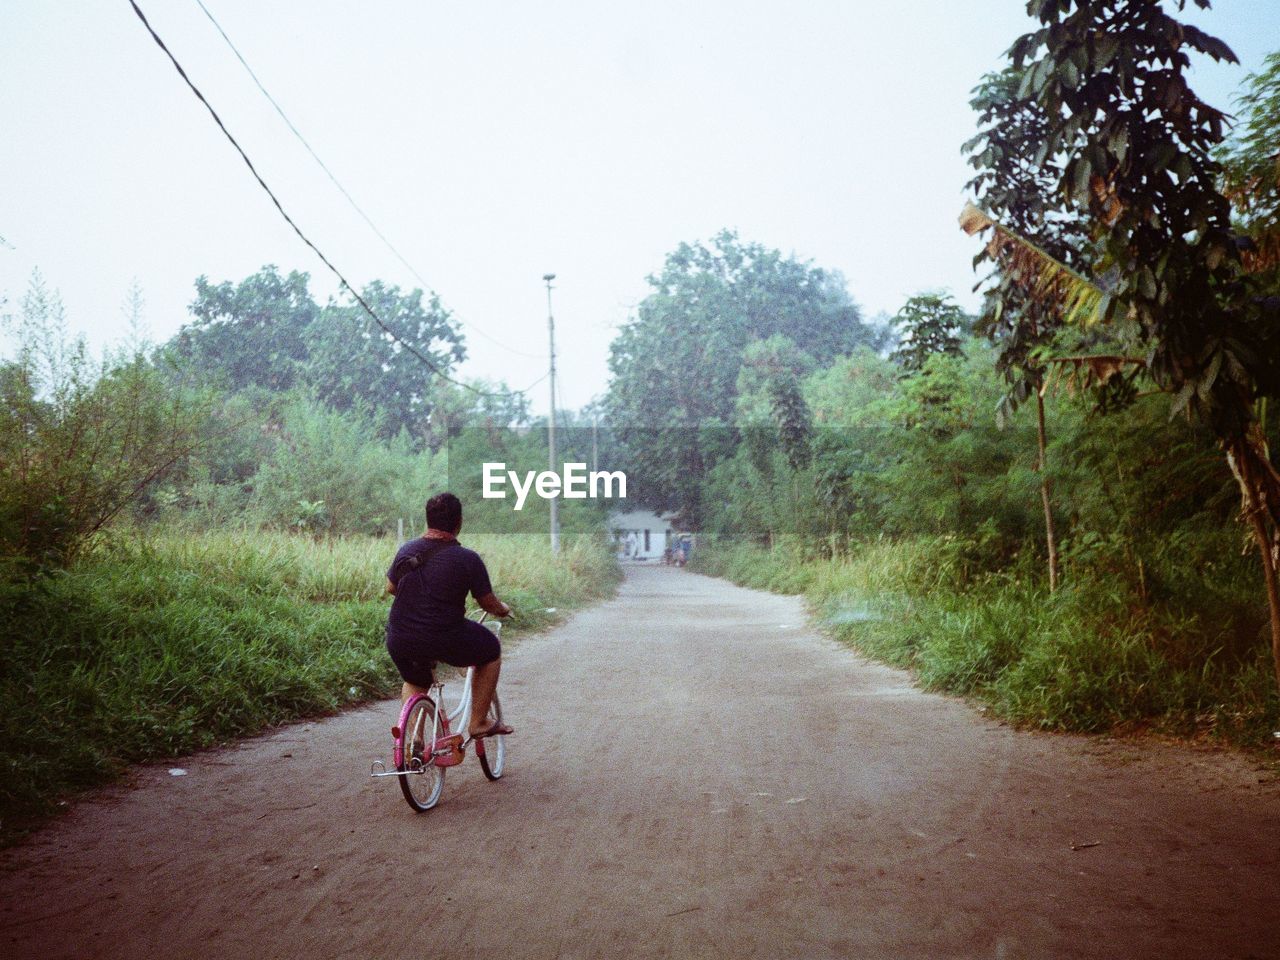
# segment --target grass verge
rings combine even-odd
[[[805,596],[821,623],[838,639],[881,661],[912,670],[925,688],[970,696],[1018,725],[1050,730],[1091,732],[1152,730],[1181,737],[1209,737],[1275,754],[1280,748],[1272,732],[1280,729],[1280,708],[1267,639],[1259,634],[1265,614],[1248,560],[1228,569],[1197,573],[1184,563],[1155,562],[1140,569],[1143,597],[1120,577],[1081,574],[1052,596],[1031,576],[1017,570],[976,577],[966,566],[966,544],[953,538],[863,544],[850,556],[834,560],[805,558],[789,550],[720,544],[699,547],[693,568],[750,587]]]
[[[229,533],[116,539],[100,544],[70,569],[33,583],[0,581],[0,770],[0,838],[10,839],[72,792],[113,779],[130,763],[174,756],[291,721],[394,694],[399,679],[384,647],[383,632],[389,601],[381,597],[384,572],[397,545],[387,540],[355,538],[323,542],[282,534]],[[545,538],[517,535],[464,538],[485,557],[496,589],[519,612],[504,640],[553,624],[569,610],[611,594],[619,575],[607,546],[587,536],[568,541],[558,556],[548,557]]]

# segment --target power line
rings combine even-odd
[[[153,39],[169,59],[184,81],[208,111],[219,128],[241,157],[262,189],[266,192],[280,214],[298,236],[318,257],[382,330],[443,380],[481,396],[503,396],[502,392],[484,391],[448,375],[414,346],[406,341],[388,326],[322,251],[308,238],[284,209],[276,195],[266,183],[244,150],[231,134],[217,113],[151,25],[135,0],[129,0],[134,11]]]
[[[521,390],[515,392],[522,393],[527,393],[547,379],[551,375],[549,370],[541,376],[527,387]]]
[[[432,286],[399,251],[383,233],[340,182],[285,113],[282,108],[267,90],[239,50],[205,5],[203,0],[196,0],[197,4],[208,18],[264,96],[294,135],[353,208],[389,250],[427,290]],[[542,355],[529,353],[514,348],[470,322],[459,320],[461,324],[513,354],[534,359],[542,359]]]

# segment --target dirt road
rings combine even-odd
[[[504,780],[490,785],[472,758],[449,773],[441,806],[424,815],[411,813],[392,780],[368,780],[368,761],[386,753],[396,705],[385,703],[181,761],[187,776],[169,776],[168,765],[141,770],[132,785],[86,801],[0,862],[0,956],[16,957],[419,957],[999,957],[1280,957],[1280,788],[1247,760],[1227,754],[1014,732],[957,701],[917,692],[903,673],[863,661],[806,626],[800,603],[675,570],[632,568],[618,598],[511,652],[502,684],[508,715],[517,727]]]

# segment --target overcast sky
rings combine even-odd
[[[707,239],[722,228],[842,273],[867,315],[892,311],[920,289],[947,289],[970,308],[974,244],[955,225],[968,172],[958,148],[975,130],[968,92],[1030,22],[1019,0],[856,0],[587,2],[204,0],[261,80],[344,186],[464,324],[471,356],[461,372],[526,386],[546,370],[546,297],[541,274],[558,273],[554,295],[562,398],[574,408],[606,389],[608,342],[646,292],[645,279],[679,242]],[[123,336],[122,303],[134,278],[142,286],[151,338],[165,340],[186,321],[195,276],[239,280],[268,263],[309,272],[318,300],[337,290],[331,276],[290,230],[136,18],[127,0],[0,0],[0,294],[14,310],[36,267],[63,296],[70,325],[98,346]],[[419,284],[355,213],[268,104],[194,0],[138,0],[139,4],[301,226],[358,287],[376,277],[408,288]],[[1185,15],[1234,47],[1242,67],[1197,64],[1192,85],[1208,101],[1226,109],[1244,76],[1280,45],[1280,0],[1219,0],[1213,11]],[[546,409],[545,384],[534,391],[535,409]]]

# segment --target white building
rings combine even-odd
[[[660,515],[651,511],[636,510],[623,513],[610,514],[609,527],[618,551],[618,559],[644,561],[661,560],[667,547],[674,542],[672,525]]]

